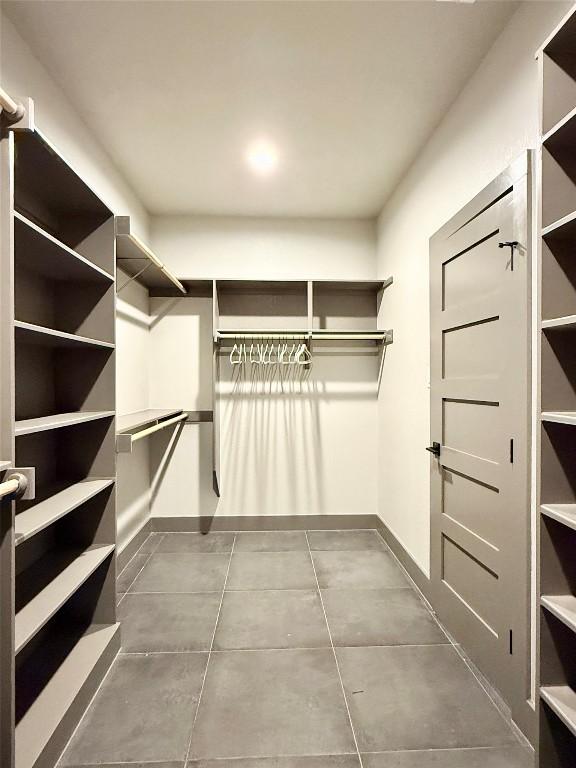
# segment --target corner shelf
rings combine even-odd
[[[113,343],[90,338],[57,330],[50,328],[16,320],[14,324],[17,339],[22,340],[23,343],[27,343],[53,347],[93,347],[113,350],[115,345]]]
[[[43,754],[48,753],[57,758],[77,720],[75,709],[83,710],[88,704],[120,647],[120,623],[90,625],[78,638],[67,638],[64,631],[46,645],[48,659],[62,659],[60,664],[51,663],[55,668],[45,675],[48,679],[37,695],[38,679],[33,660],[27,663],[18,676],[18,687],[23,693],[20,697],[20,708],[25,711],[20,714],[16,727],[16,768],[29,768],[36,765]]]
[[[18,654],[65,603],[115,550],[115,545],[93,545],[80,552],[65,550],[47,554],[19,576],[20,581],[25,581],[24,586],[18,587],[17,592],[23,593],[24,606],[16,611],[15,634],[15,650]],[[36,594],[37,583],[47,576],[51,577],[46,585]]]
[[[88,479],[74,484],[17,514],[15,522],[15,537],[17,546],[67,515],[95,496],[114,484],[114,478],[105,478],[103,479]]]
[[[106,411],[92,412],[89,411],[85,412],[77,412],[57,414],[49,416],[16,421],[15,426],[15,436],[25,435],[38,432],[63,428],[101,419],[111,418],[115,415],[115,411]]]

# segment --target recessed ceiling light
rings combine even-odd
[[[276,147],[267,140],[261,139],[252,143],[248,148],[246,155],[246,161],[253,172],[261,176],[269,175],[277,169],[278,163],[278,153]]]

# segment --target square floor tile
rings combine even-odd
[[[517,742],[511,730],[464,663],[450,645],[433,646],[399,646],[382,648],[338,648],[336,652],[360,750],[366,752],[393,750],[493,746],[501,746]]]
[[[138,554],[150,554],[154,553],[161,542],[165,534],[156,532],[150,534],[138,551]]]
[[[159,592],[170,593],[219,591],[223,588],[230,557],[226,555],[180,554],[153,554],[148,561],[129,590],[130,593],[143,592]]]
[[[117,592],[126,592],[129,588],[148,559],[149,555],[145,554],[136,554],[130,561],[119,575],[117,579]]]
[[[313,589],[317,586],[310,556],[308,552],[278,552],[272,553],[241,552],[233,554],[226,586],[226,590],[305,589]]]
[[[418,595],[411,588],[389,588],[371,590],[349,589],[328,589],[321,592],[333,641],[336,646],[396,645],[448,643],[448,639],[438,626]]]
[[[193,733],[190,757],[197,758],[315,755],[355,752],[355,745],[332,650],[313,650],[237,651],[212,653],[206,677],[202,698]]]
[[[219,650],[246,649],[330,647],[330,640],[319,595],[317,590],[280,590],[257,592],[229,592],[225,593],[215,638],[214,648]]]
[[[514,747],[471,749],[461,750],[435,750],[379,753],[362,755],[363,768],[534,768],[534,754],[529,750],[519,746]]]
[[[186,768],[360,768],[359,757],[355,754],[347,754],[345,755],[330,755],[299,757],[275,757],[253,758],[235,758],[229,759],[224,763],[220,760],[193,760],[188,762]]]
[[[210,649],[221,599],[221,592],[213,593],[183,594],[127,594],[119,607],[118,618],[122,623],[122,649],[123,653],[154,652],[200,651]]]
[[[370,551],[323,551],[312,553],[320,588],[379,588],[408,586],[409,583],[391,555],[386,552]]]
[[[184,768],[185,763],[181,761],[159,762],[148,762],[144,763],[140,762],[136,763],[108,763],[90,764],[67,766],[67,768]],[[224,768],[221,765],[220,768]]]
[[[269,552],[292,551],[308,551],[308,544],[305,531],[271,531],[267,532],[242,532],[237,534],[234,552]]]
[[[361,550],[386,550],[388,549],[380,535],[375,530],[354,530],[350,531],[342,530],[336,531],[308,531],[308,539],[311,550],[344,550],[348,551]]]
[[[207,660],[207,654],[183,654],[122,655],[118,657],[72,739],[62,758],[62,765],[125,762],[177,761],[185,759],[193,720]]]
[[[157,553],[211,553],[228,554],[231,552],[235,537],[234,533],[220,532],[213,532],[205,534],[190,532],[192,533],[165,533],[156,550]]]

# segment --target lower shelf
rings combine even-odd
[[[17,681],[20,698],[34,699],[21,705],[26,710],[20,717],[16,727],[16,768],[33,768],[41,757],[55,760],[68,739],[80,716],[92,697],[120,647],[120,624],[106,625],[92,625],[80,636],[71,649],[46,648],[47,655],[52,665],[58,657],[62,658],[56,669],[25,670]],[[48,680],[39,692],[34,691],[43,672]],[[58,640],[63,647],[64,639],[60,634]]]
[[[576,736],[576,692],[570,686],[548,686],[540,689],[540,693],[541,697],[560,719],[572,734]]]
[[[17,608],[15,624],[15,650],[17,654],[34,637],[65,603],[84,583],[114,550],[115,545],[94,545],[82,551],[67,550],[46,555],[35,564],[19,575],[18,579],[25,582],[20,586],[17,582]],[[46,576],[50,581],[39,588]]]

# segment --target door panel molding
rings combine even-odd
[[[442,444],[439,458],[431,457],[431,561],[430,598],[440,620],[510,707],[513,718],[529,736],[534,726],[534,712],[530,705],[530,486],[529,482],[530,368],[530,220],[531,154],[526,152],[441,228],[430,240],[431,400],[431,441]],[[447,487],[452,472],[458,480]],[[515,240],[517,247],[499,246]]]

